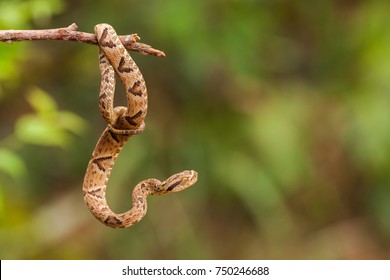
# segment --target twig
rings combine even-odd
[[[14,42],[26,40],[62,40],[79,42],[98,45],[98,42],[95,34],[88,33],[76,31],[79,27],[74,23],[73,23],[67,27],[63,28],[52,29],[38,30],[0,30],[0,42],[4,42],[10,44]],[[129,50],[138,52],[145,55],[152,55],[160,57],[165,57],[165,53],[162,51],[153,48],[149,45],[137,42],[135,41],[139,38],[137,34],[133,34],[129,35],[124,35],[119,37],[125,47]]]

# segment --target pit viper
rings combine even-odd
[[[127,212],[120,214],[114,213],[107,204],[105,195],[110,174],[116,160],[124,144],[134,135],[141,133],[144,129],[148,104],[147,99],[147,91],[144,79],[139,69],[121,42],[112,26],[105,24],[97,24],[94,29],[99,43],[99,65],[101,76],[99,99],[99,111],[107,123],[107,127],[103,132],[98,141],[88,164],[83,184],[84,201],[93,215],[101,222],[110,228],[125,228],[134,225],[144,217],[147,211],[147,196],[154,195],[160,195],[183,190],[193,185],[197,181],[198,173],[192,170],[187,170],[173,175],[163,182],[153,178],[142,181],[135,186],[132,192],[132,208]],[[125,89],[127,100],[127,107],[119,106],[114,107],[115,79],[115,73],[118,75]]]

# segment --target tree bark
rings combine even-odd
[[[0,42],[11,43],[20,41],[29,40],[59,40],[72,41],[91,44],[99,45],[95,34],[77,31],[78,27],[75,23],[73,23],[67,27],[62,28],[38,30],[0,30]],[[131,34],[129,35],[123,35],[119,37],[126,49],[133,51],[138,52],[145,55],[151,55],[161,57],[165,57],[165,52],[155,49],[148,45],[141,43],[135,41],[141,38],[136,34]]]

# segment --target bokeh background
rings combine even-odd
[[[166,59],[131,53],[144,74],[149,92],[149,111],[144,133],[131,139],[120,154],[109,183],[108,198],[110,206],[118,212],[129,210],[131,190],[137,182],[150,177],[164,179],[185,168],[199,171],[199,182],[188,190],[163,197],[152,197],[149,201],[149,212],[142,222],[129,229],[113,230],[97,222],[84,204],[81,188],[85,170],[92,151],[105,125],[98,111],[97,100],[100,80],[96,46],[63,41],[41,41],[0,44],[0,259],[390,259],[390,97],[390,2],[386,0],[362,1],[257,0],[129,1],[2,0],[0,4],[0,29],[39,29],[64,27],[77,22],[80,31],[92,32],[95,24],[105,22],[112,24],[119,34],[138,33],[144,42],[166,52]],[[120,85],[117,89],[117,104],[124,104],[124,94]]]

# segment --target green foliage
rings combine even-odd
[[[26,1],[22,0],[6,0],[0,2],[0,29],[29,29],[31,21],[32,21],[39,25],[46,25],[50,22],[50,18],[54,15],[60,13],[63,9],[63,0],[30,0]],[[18,78],[18,69],[17,65],[25,58],[27,52],[25,46],[9,47],[8,48],[1,46],[0,51],[1,56],[0,63],[0,81],[9,81]],[[0,83],[0,97],[6,93]]]
[[[0,150],[0,171],[9,175],[16,179],[25,175],[27,170],[25,165],[24,162],[19,155],[11,150],[3,148],[1,149]]]
[[[54,100],[42,90],[35,88],[29,92],[27,98],[31,106],[35,109],[36,113],[34,114],[27,114],[19,118],[18,122],[16,123],[15,132],[17,139],[25,143],[54,146],[65,147],[69,140],[69,132],[80,134],[82,133],[86,126],[83,120],[75,114],[67,111],[59,111]]]
[[[62,0],[31,0],[27,1],[17,0],[10,1],[8,0],[0,2],[0,10],[2,11],[0,17],[0,28],[3,29],[10,28],[17,29],[21,29],[25,27],[28,27],[27,23],[32,20],[39,24],[47,24],[49,20],[53,15],[58,13],[63,10],[63,4],[64,4]]]

